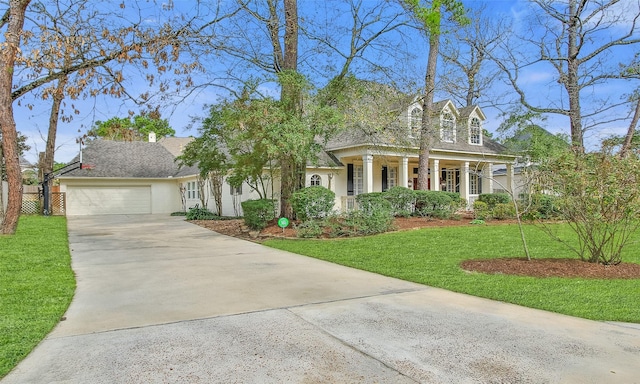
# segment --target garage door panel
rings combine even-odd
[[[67,191],[68,215],[75,215],[121,214],[151,214],[151,191],[150,186],[124,186],[120,187],[106,186],[102,187],[96,186],[68,186]]]

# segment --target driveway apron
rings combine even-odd
[[[2,384],[21,383],[314,383],[318,382],[423,383],[640,383],[640,326],[629,324],[613,324],[580,319],[459,294],[344,267],[221,235],[186,222],[181,218],[162,215],[113,215],[109,216],[70,216],[68,222],[72,264],[77,280],[77,291],[65,318],[25,360],[2,380]]]

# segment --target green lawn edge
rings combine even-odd
[[[265,241],[263,245],[395,278],[476,296],[593,320],[640,323],[640,279],[628,279],[539,278],[473,273],[462,270],[459,265],[463,260],[505,257],[525,257],[517,225],[505,225],[448,227],[395,232],[359,238],[311,240],[305,239],[272,239]],[[532,258],[577,258],[565,246],[553,240],[538,227],[533,225],[525,225],[524,229]],[[632,242],[623,253],[623,262],[640,263],[640,251],[636,245],[640,237],[636,232]],[[573,235],[566,224],[558,224],[551,227],[559,236],[571,241]]]
[[[75,278],[71,266],[71,259],[69,247],[66,218],[59,216],[20,216],[16,235],[0,236],[0,378],[5,376],[39,344],[58,323],[70,304],[75,290]]]

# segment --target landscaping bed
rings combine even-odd
[[[461,269],[471,272],[539,277],[576,277],[596,279],[640,279],[640,264],[630,263],[623,263],[613,266],[609,266],[584,262],[577,259],[535,258],[529,261],[524,258],[500,258],[481,260],[466,260],[461,263]],[[268,226],[260,231],[251,231],[246,228],[243,220],[195,220],[190,222],[222,234],[258,242],[265,239],[277,237],[296,238],[296,231],[292,225],[284,229],[278,227],[276,221],[270,222]],[[463,216],[460,220],[444,219],[427,219],[420,217],[396,218],[393,226],[399,230],[408,230],[429,227],[473,226],[471,216]],[[517,225],[515,220],[488,221],[486,225]]]

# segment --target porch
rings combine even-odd
[[[378,192],[383,192],[395,186],[399,186],[412,189],[417,189],[418,166],[418,157],[379,155],[367,154],[363,156],[355,156],[341,159],[345,165],[347,172],[336,176],[335,190],[340,211],[346,211],[356,209],[357,205],[355,197],[361,193]],[[513,191],[513,164],[502,159],[479,159],[468,158],[461,160],[444,157],[434,157],[429,159],[429,190],[440,191],[459,192],[461,198],[467,201],[467,209],[471,208],[480,194],[485,193],[492,193],[496,190],[507,191]],[[501,165],[506,166],[506,185],[495,181],[493,170],[495,165]]]

